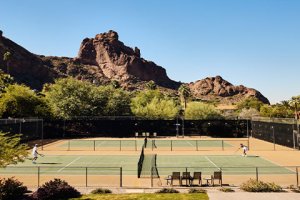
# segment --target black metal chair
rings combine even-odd
[[[181,178],[181,182],[183,185],[183,180],[186,180],[187,185],[190,185],[191,183],[191,177],[190,172],[183,172],[183,174]]]
[[[173,182],[174,180],[178,180],[179,181],[179,185],[182,185],[181,179],[180,172],[172,172],[171,179],[171,184],[173,187]]]
[[[222,187],[222,171],[215,171],[213,175],[211,177],[212,183],[214,187],[214,182],[215,180],[219,180],[220,187],[221,185]]]
[[[198,185],[200,185],[201,187],[202,183],[202,172],[194,172],[192,177],[191,178],[191,185],[195,184],[194,183],[194,180],[197,180],[198,181]]]

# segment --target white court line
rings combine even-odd
[[[57,171],[58,172],[60,172],[64,169],[69,166],[73,163],[80,159],[82,157],[78,157],[75,159],[67,165]]]
[[[190,146],[195,147],[188,141],[186,141],[186,144],[187,142]]]
[[[206,159],[216,167],[220,170],[220,168],[213,162],[206,156],[205,157]]]

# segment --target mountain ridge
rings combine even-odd
[[[127,46],[119,40],[118,32],[110,30],[109,32],[97,34],[94,38],[86,38],[82,40],[77,57],[73,58],[65,57],[49,56],[37,55],[30,52],[23,47],[4,37],[0,31],[0,65],[2,69],[12,75],[18,83],[23,83],[35,89],[41,90],[44,83],[53,83],[56,78],[61,78],[71,76],[81,80],[87,80],[95,84],[108,84],[112,81],[118,81],[123,88],[127,90],[140,90],[144,89],[147,82],[151,80],[155,82],[160,88],[176,93],[179,86],[183,83],[172,80],[168,77],[165,69],[158,65],[141,57],[140,49],[137,47],[132,48]],[[256,90],[242,85],[236,86],[225,80],[220,76],[210,77],[186,84],[190,87],[194,99],[203,100],[217,100],[221,102],[232,103],[237,102],[245,98],[254,97],[263,102],[269,104],[269,100]],[[6,63],[3,59],[3,54],[8,51],[12,53],[11,59],[9,61],[9,69],[5,67]]]

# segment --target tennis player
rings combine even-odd
[[[245,145],[241,143],[240,146],[241,149],[243,149],[243,156],[247,156],[248,147]]]
[[[39,154],[37,150],[37,144],[35,144],[33,149],[32,152],[33,158],[32,163],[35,164],[36,164],[36,161],[38,157],[38,153]]]

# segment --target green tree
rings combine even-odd
[[[237,104],[238,111],[240,111],[245,108],[248,109],[253,108],[257,110],[258,111],[260,111],[260,107],[264,105],[263,103],[256,98],[252,97],[248,97],[250,98],[247,98]]]
[[[189,102],[185,111],[185,119],[193,120],[212,119],[219,119],[223,118],[223,117],[219,111],[213,106],[205,103],[199,102]]]
[[[106,94],[107,98],[107,102],[106,102],[104,115],[111,116],[117,116],[130,115],[131,113],[130,102],[131,104],[130,94],[122,89],[119,88],[115,89],[114,87],[104,86],[103,85],[102,90],[105,92],[100,92],[99,95],[103,95]]]
[[[0,99],[0,115],[5,118],[10,117],[43,117],[49,115],[50,111],[43,99],[35,94],[35,92],[28,87],[23,85],[13,84],[4,89],[4,91]]]
[[[265,105],[261,106],[260,112],[261,116],[268,117],[274,117],[281,118],[292,117],[293,115],[293,110],[289,108],[286,107],[286,105],[278,104],[274,105]]]
[[[298,107],[300,104],[300,95],[298,96],[296,96],[292,97],[290,101],[289,102],[290,105],[293,110],[294,108],[294,115],[295,119],[299,119]]]
[[[146,118],[151,119],[174,119],[176,116],[178,112],[178,107],[175,102],[175,101],[170,98],[165,96],[160,92],[157,90],[146,90],[148,91],[143,91],[138,93],[131,101],[131,109],[133,114],[137,116]]]
[[[156,83],[152,80],[146,83],[146,87],[150,90],[155,90],[157,87]]]
[[[0,94],[5,91],[3,90],[10,85],[14,83],[14,79],[8,74],[4,73],[1,69],[0,72]]]
[[[27,151],[28,147],[27,145],[23,144],[20,143],[21,137],[20,139],[20,135],[8,136],[9,135],[2,132],[0,132],[0,150],[1,148],[0,155],[0,167],[4,167],[10,164],[15,164],[18,162],[23,162],[26,157],[27,157],[28,153]]]
[[[4,52],[3,59],[5,61],[6,61],[7,72],[6,70],[7,74],[9,74],[9,69],[10,63],[12,56],[12,55],[8,50],[5,54]]]
[[[81,81],[71,77],[68,78],[65,78],[56,80],[54,84],[45,85],[43,91],[46,100],[54,116],[58,118],[68,119],[77,116],[82,116],[103,115],[105,111],[104,111],[108,96],[103,95],[104,91],[97,87],[86,81]]]
[[[187,101],[188,99],[191,95],[191,91],[189,87],[187,86],[189,85],[183,84],[179,87],[178,91],[180,98],[184,105],[184,109],[186,109],[187,105]]]
[[[118,115],[128,115],[130,112],[130,98],[129,94],[120,88],[116,89],[110,85],[111,86],[100,86],[98,87],[86,81],[81,81],[70,77],[68,78],[60,79],[56,80],[54,84],[44,86],[43,93],[48,104],[54,116],[65,119],[69,119],[76,116],[95,116]]]

